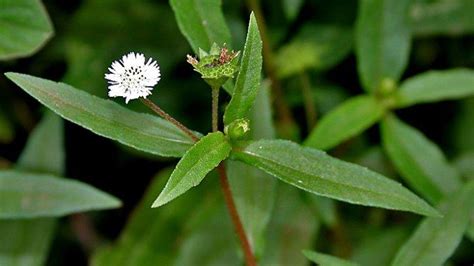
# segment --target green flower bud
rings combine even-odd
[[[225,46],[221,48],[214,43],[211,48],[210,52],[208,53],[199,48],[199,61],[197,58],[187,55],[187,62],[191,64],[196,72],[200,73],[202,78],[213,88],[220,88],[229,78],[233,78],[235,73],[238,71],[238,60],[239,52],[229,51]]]
[[[397,86],[394,80],[389,78],[385,78],[381,80],[378,90],[378,93],[382,96],[388,96],[395,92]]]
[[[250,130],[250,121],[247,119],[236,119],[224,128],[224,133],[232,140],[239,140],[245,138]]]

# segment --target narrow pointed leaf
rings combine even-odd
[[[0,0],[0,60],[4,60],[27,56],[35,52],[44,45],[49,38],[53,35],[53,28],[49,18],[40,0]]]
[[[384,113],[384,108],[374,97],[366,95],[355,97],[343,103],[325,116],[322,119],[309,135],[304,144],[307,146],[319,149],[327,150],[360,133],[371,126],[379,120]]]
[[[455,169],[448,163],[444,155],[440,149],[420,132],[399,120],[394,116],[390,115],[383,120],[382,127],[382,134],[384,147],[395,166],[405,180],[417,191],[432,202],[436,203],[445,195],[450,195],[460,187],[461,183],[459,175]]]
[[[105,100],[91,95],[66,84],[51,81],[19,73],[8,73],[5,75],[24,90],[43,104],[64,118],[85,128],[97,134],[117,141],[121,143],[143,151],[162,156],[181,157],[192,145],[192,140],[171,123],[163,119],[146,114],[131,111],[109,100]]]
[[[399,251],[392,264],[393,266],[426,265],[444,265],[445,261],[451,256],[461,241],[464,233],[466,232],[469,221],[474,214],[474,182],[471,181],[465,185],[457,192],[452,194],[442,202],[439,208],[445,217],[441,218],[425,218],[420,224],[412,235]]]
[[[37,218],[33,219],[16,219],[0,220],[0,235],[9,240],[0,246],[0,265],[21,266],[19,265],[38,266],[44,265],[53,237],[55,229],[57,223],[55,218]],[[41,121],[31,134],[25,148],[21,154],[20,158],[16,165],[16,169],[49,173],[57,175],[63,175],[65,166],[65,157],[62,118],[51,112],[47,112]]]
[[[358,264],[345,260],[340,258],[325,254],[312,251],[308,250],[303,250],[302,253],[311,261],[321,266],[357,266]]]
[[[175,14],[178,25],[182,33],[186,38],[190,44],[194,52],[197,54],[200,48],[208,52],[214,42],[219,45],[223,45],[225,43],[229,46],[231,46],[231,35],[225,20],[221,9],[222,1],[218,0],[170,0],[171,6]]]
[[[359,4],[359,10],[356,25],[356,52],[359,75],[363,86],[366,91],[373,92],[379,87],[382,81],[387,78],[397,82],[404,71],[408,61],[411,37],[410,28],[409,8],[411,0],[362,0]]]
[[[0,171],[0,190],[2,197],[2,204],[0,207],[0,218],[6,219],[17,218],[55,217],[83,211],[115,208],[120,207],[121,204],[119,200],[86,184],[74,180],[62,179],[49,175],[36,174],[14,171]]]
[[[174,199],[200,183],[209,172],[219,165],[219,163],[226,159],[231,151],[231,147],[226,138],[221,132],[214,132],[216,133],[211,133],[199,140],[193,147],[189,149],[179,162],[176,167],[163,190],[151,207],[158,207],[163,205]]]
[[[452,69],[454,70],[438,71],[431,71],[418,75],[406,80],[400,86],[400,90],[396,93],[397,101],[397,107],[407,107],[415,104],[433,102],[456,99],[467,97],[474,95],[474,70],[466,69]]]
[[[239,71],[233,91],[231,100],[226,109],[224,116],[224,123],[228,124],[237,119],[247,117],[249,110],[253,105],[260,86],[262,63],[262,42],[255,16],[254,16],[253,12],[250,17],[246,40]]]
[[[235,152],[235,157],[249,164],[257,167],[296,187],[315,194],[355,204],[407,211],[430,216],[438,216],[438,212],[421,199],[397,182],[357,165],[345,162],[332,157],[321,151],[303,147],[289,141],[277,140],[262,140],[249,143],[246,147]]]

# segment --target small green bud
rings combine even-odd
[[[238,71],[238,60],[239,52],[229,51],[225,46],[221,48],[216,44],[214,43],[211,48],[210,52],[208,53],[199,48],[199,61],[197,58],[187,55],[187,62],[191,64],[196,72],[200,73],[202,78],[213,88],[220,88],[229,78],[233,78],[235,73]]]
[[[390,78],[385,78],[381,80],[378,90],[378,93],[382,96],[387,96],[392,94],[396,89],[396,84],[394,80]]]
[[[245,138],[248,133],[250,130],[250,121],[247,119],[240,118],[242,119],[237,119],[232,122],[224,128],[224,133],[232,140],[239,140]]]

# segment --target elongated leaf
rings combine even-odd
[[[399,251],[396,257],[392,263],[393,266],[414,265],[443,265],[445,261],[449,258],[461,241],[462,237],[466,230],[471,217],[474,213],[474,182],[470,182],[463,187],[457,192],[452,194],[440,204],[440,209],[444,215],[443,219],[435,218],[425,218],[418,227],[415,232]]]
[[[277,66],[277,74],[280,78],[284,78],[299,74],[309,69],[313,69],[321,71],[329,69],[338,63],[348,55],[353,45],[353,34],[351,29],[337,25],[326,25],[310,24],[303,27],[298,33],[290,42],[279,49],[276,55],[275,62]]]
[[[373,96],[363,95],[348,100],[326,115],[322,119],[309,135],[304,144],[307,146],[325,150],[329,149],[354,136],[355,136],[375,123],[381,118],[384,113],[384,108]]]
[[[264,237],[265,230],[270,219],[275,197],[276,180],[266,173],[249,165],[235,161],[227,161],[227,171],[230,185],[232,189],[232,194],[240,217],[251,246],[256,257],[260,257],[266,244]],[[268,83],[263,83],[253,107],[250,112],[251,118],[251,129],[250,133],[253,139],[270,138],[275,138],[275,131],[272,121],[271,103],[269,91]]]
[[[406,80],[401,84],[400,89],[397,94],[397,107],[407,107],[415,104],[440,101],[444,100],[457,99],[474,95],[474,70],[466,69],[452,69],[454,70],[438,71],[431,71],[418,75]]]
[[[390,264],[399,249],[409,237],[409,231],[407,228],[399,227],[393,228],[385,228],[378,230],[368,230],[365,237],[360,241],[354,249],[350,260],[362,265],[369,266],[391,265]]]
[[[420,132],[399,120],[394,116],[390,115],[383,120],[382,127],[382,134],[384,147],[395,166],[405,180],[417,191],[432,202],[437,202],[445,195],[450,195],[460,187],[460,177],[456,171],[448,162],[440,149]]]
[[[274,213],[270,222],[267,234],[265,251],[258,265],[285,266],[289,265],[294,266],[307,266],[308,262],[301,253],[301,250],[310,248],[314,243],[318,236],[320,227],[320,222],[311,210],[299,195],[299,190],[289,185],[280,182],[277,187],[277,199],[275,203]]]
[[[179,157],[183,155],[187,149],[191,147],[193,142],[189,137],[172,124],[162,119],[146,114],[133,112],[111,101],[98,98],[87,93],[76,89],[64,83],[59,83],[23,74],[15,73],[7,73],[6,76],[13,81],[24,90],[43,104],[64,118],[83,127],[88,129],[97,134],[117,141],[128,146],[157,155]]]
[[[21,266],[19,265],[38,266],[43,265],[47,256],[56,225],[56,218],[37,218],[33,219],[18,219],[0,220],[0,235],[9,240],[0,245],[0,265]],[[16,168],[24,170],[47,172],[53,174],[60,175],[64,173],[65,158],[63,145],[63,126],[62,119],[51,112],[48,112],[30,136],[26,147],[22,153],[18,162]],[[44,147],[44,143],[48,143],[47,148]],[[44,160],[47,156],[51,160]]]
[[[218,0],[170,0],[171,6],[175,14],[178,25],[181,31],[188,41],[196,54],[198,53],[199,48],[208,51],[214,42],[221,46],[225,43],[229,46],[231,46],[231,36],[223,15],[221,8],[222,1]]]
[[[35,52],[44,45],[47,40],[53,35],[53,28],[48,16],[40,0],[0,0],[0,60],[10,59],[20,57],[27,56]]]
[[[289,21],[293,21],[297,16],[304,2],[303,0],[281,0],[282,6],[286,17]]]
[[[303,250],[302,253],[311,261],[321,266],[355,266],[359,264],[357,264],[343,259],[329,255],[308,250]]]
[[[414,34],[426,36],[427,35],[437,35],[441,34],[450,35],[458,35],[472,33],[474,32],[474,21],[471,16],[474,12],[474,2],[471,0],[437,0],[435,1],[415,1],[412,6],[411,11],[412,26]]]
[[[359,74],[363,86],[366,91],[375,91],[383,80],[388,78],[394,81],[398,81],[406,66],[408,61],[411,40],[409,12],[410,0],[362,0],[359,4],[359,10],[356,25],[356,52]]]
[[[71,180],[62,179],[49,175],[33,174],[24,172],[10,171],[0,171],[0,189],[2,196],[2,204],[0,207],[0,218],[6,219],[15,218],[54,217],[82,211],[115,208],[121,205],[119,200],[86,184]]]
[[[161,206],[181,195],[191,188],[198,185],[210,171],[211,171],[227,158],[231,150],[231,146],[227,141],[225,136],[220,132],[214,132],[216,133],[211,133],[204,137],[190,149],[186,153],[177,165],[164,189],[152,205],[153,208]]]
[[[277,177],[283,181],[299,188],[315,194],[355,204],[407,211],[430,216],[437,216],[438,212],[421,199],[398,183],[381,175],[360,166],[342,161],[332,157],[321,151],[303,147],[289,141],[277,140],[262,140],[249,143],[246,147],[235,152],[235,157],[249,164],[257,167]]]
[[[238,73],[231,100],[226,109],[224,116],[224,123],[228,124],[237,119],[246,117],[250,109],[253,105],[256,96],[260,87],[262,64],[262,42],[254,14],[252,13],[250,17],[246,41],[241,62],[239,74]]]
[[[474,151],[470,152],[468,152],[464,153],[457,157],[453,163],[453,165],[459,172],[462,176],[468,180],[474,180]]]

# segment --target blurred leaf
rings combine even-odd
[[[340,26],[332,25],[305,25],[295,37],[278,51],[276,55],[277,74],[280,78],[284,78],[298,74],[308,69],[326,70],[337,64],[348,55],[352,47],[352,34],[351,30]]]
[[[458,35],[472,33],[474,32],[474,21],[471,16],[474,12],[474,2],[471,0],[437,0],[435,1],[428,1],[424,2],[420,1],[415,2],[411,8],[410,14],[412,21],[412,27],[415,34],[420,35],[432,35],[441,34]]]
[[[465,153],[474,151],[474,138],[471,136],[474,136],[474,97],[470,97],[472,98],[465,99],[458,102],[458,106],[456,114],[453,124],[450,138],[451,142],[455,149],[459,153]]]
[[[283,266],[291,265],[292,266],[305,266],[308,264],[306,258],[301,254],[301,250],[309,248],[313,245],[320,227],[320,223],[311,210],[304,202],[301,198],[297,189],[283,183],[278,183],[278,192],[273,215],[268,228],[264,255],[260,261],[260,265]]]
[[[463,235],[466,231],[468,223],[474,212],[474,182],[470,182],[462,187],[458,192],[449,195],[440,206],[440,209],[444,215],[443,219],[437,218],[426,218],[423,220],[407,242],[402,246],[392,264],[393,266],[412,265],[443,265],[452,254],[461,241]]]
[[[474,151],[470,152],[469,152],[462,154],[458,157],[456,159],[453,163],[453,167],[454,165],[461,175],[462,176],[468,180],[474,180]]]
[[[9,265],[14,266],[18,265],[39,266],[44,264],[47,256],[56,225],[56,220],[53,218],[38,218],[34,219],[18,219],[0,220],[0,235],[9,240],[0,245],[0,265]],[[16,168],[24,170],[47,172],[53,174],[60,175],[64,173],[65,163],[65,157],[63,143],[63,126],[62,119],[51,112],[47,112],[40,123],[30,136],[25,149],[22,153],[18,162]],[[49,143],[47,149],[43,148],[43,143]],[[52,160],[43,160],[48,157]]]
[[[396,93],[398,107],[407,107],[415,104],[462,98],[474,95],[474,70],[466,69],[451,69],[453,70],[439,71],[431,71],[418,75],[406,80],[400,86],[400,90]]]
[[[165,187],[153,204],[151,208],[159,207],[169,202],[184,193],[191,188],[198,185],[205,177],[208,173],[218,166],[221,162],[227,158],[232,148],[231,146],[222,132],[213,132],[202,138],[192,147],[187,151],[178,163]]]
[[[373,92],[378,89],[384,79],[390,79],[397,82],[404,71],[408,61],[411,42],[409,11],[411,0],[362,0],[359,4],[359,10],[356,25],[356,51],[358,70],[361,81],[364,89],[369,92]]]
[[[385,111],[384,108],[373,96],[363,95],[349,99],[323,117],[304,142],[305,146],[326,150],[331,148],[352,137],[355,136],[371,126],[379,120],[383,115]]]
[[[314,149],[302,147],[289,141],[277,140],[262,140],[251,142],[240,150],[235,151],[234,156],[238,159],[263,170],[294,186],[315,194],[355,204],[407,211],[430,216],[438,216],[438,212],[421,199],[398,183],[372,171],[354,164],[348,163],[329,156],[324,152]]]
[[[221,0],[170,0],[171,7],[173,8],[179,28],[190,44],[193,50],[197,55],[199,48],[200,48],[208,52],[214,42],[220,45],[226,43],[228,47],[231,47],[231,35],[223,15],[221,8]]]
[[[289,21],[293,21],[297,16],[301,9],[304,3],[304,0],[281,0],[282,6],[286,17]]]
[[[432,202],[436,203],[444,196],[450,195],[458,189],[461,184],[459,176],[455,170],[447,161],[444,155],[440,149],[420,132],[399,120],[395,116],[391,115],[384,119],[381,127],[384,147],[395,166],[406,181],[417,191]]]
[[[97,134],[117,141],[121,143],[149,153],[164,156],[178,157],[183,155],[186,150],[190,148],[193,142],[189,137],[168,121],[151,115],[133,112],[111,101],[98,98],[68,85],[63,83],[59,83],[23,74],[15,73],[7,73],[6,76],[39,101],[66,119],[81,126],[92,131]]]
[[[4,113],[0,110],[0,143],[7,143],[11,142],[14,137],[14,134],[13,127],[9,120],[5,117]]]
[[[376,231],[372,230],[369,230],[366,237],[360,241],[355,248],[351,257],[351,260],[365,266],[371,266],[390,265],[390,263],[396,254],[401,245],[407,240],[409,233],[407,229],[402,227],[390,228],[384,228]]]
[[[119,200],[86,184],[74,180],[62,179],[49,175],[37,174],[13,171],[0,171],[0,190],[2,193],[2,204],[0,207],[0,218],[4,219],[19,218],[52,217],[61,216],[73,213],[91,210],[107,209],[120,207],[121,204]]]
[[[302,253],[311,261],[321,266],[355,266],[359,264],[357,264],[343,259],[329,255],[308,250],[303,250]]]
[[[64,137],[63,120],[57,115],[48,110],[45,114],[40,124],[36,128],[33,134],[31,134],[26,145],[21,154],[17,162],[17,168],[27,171],[33,170],[36,173],[49,173],[57,175],[62,175],[65,171],[65,164]]]
[[[387,156],[381,146],[371,146],[373,147],[368,147],[355,157],[350,159],[350,161],[359,165],[364,166],[372,170],[382,174],[388,177],[393,177],[398,176],[394,168],[392,163]]]
[[[40,49],[53,34],[53,27],[45,10],[40,0],[0,0],[0,60],[7,60],[30,55]]]
[[[114,244],[100,249],[94,254],[91,261],[91,265],[96,266],[107,266],[111,265],[118,266],[151,266],[155,265],[159,262],[164,265],[172,265],[176,255],[178,247],[184,231],[185,221],[200,209],[191,207],[202,201],[202,197],[203,193],[187,193],[159,209],[152,209],[150,207],[157,195],[163,188],[167,180],[171,176],[172,169],[165,169],[155,176],[146,192],[143,198],[134,210],[125,227],[122,231],[118,241]]]
[[[227,125],[237,119],[247,117],[249,109],[253,106],[256,97],[260,86],[262,66],[262,43],[256,20],[253,12],[250,17],[246,41],[243,53],[239,71],[233,91],[231,99],[225,111],[224,118],[224,123]]]
[[[316,211],[316,213],[319,218],[326,226],[331,227],[335,226],[337,224],[338,220],[336,206],[334,200],[327,198],[319,196],[313,195],[311,195],[310,200]]]

